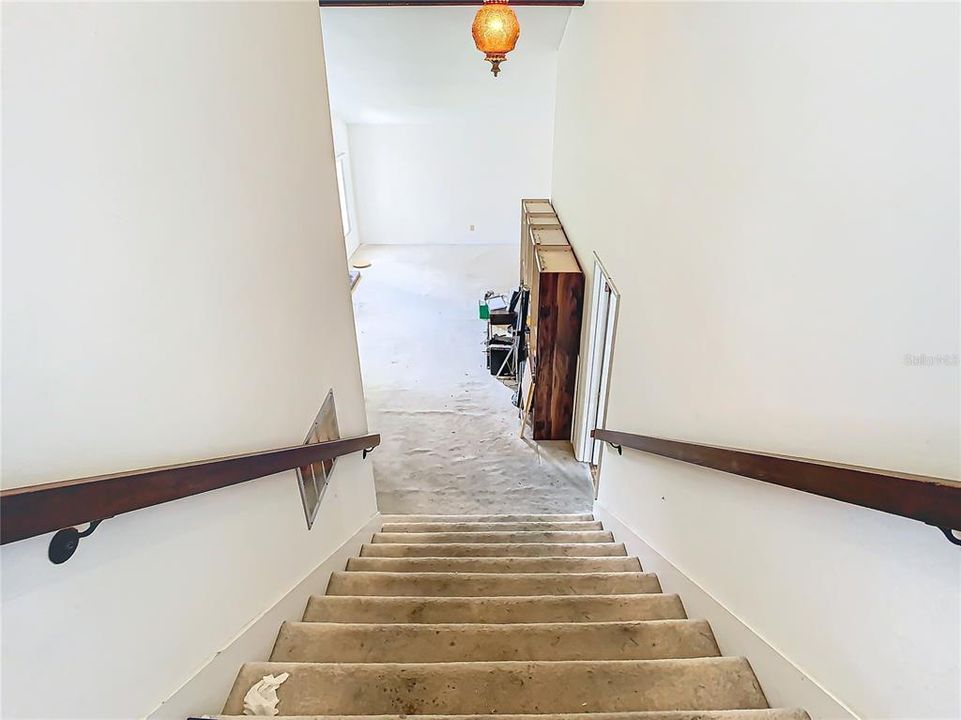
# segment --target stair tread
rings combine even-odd
[[[503,542],[501,543],[379,543],[362,545],[360,557],[548,557],[622,557],[627,555],[624,544],[607,542],[599,543],[518,543]]]
[[[278,691],[280,716],[312,720],[811,720],[801,709],[771,709],[746,658],[722,657],[708,621],[688,620],[679,596],[662,593],[657,576],[648,572],[589,514],[384,516],[384,525],[341,572],[332,572],[325,595],[310,597],[302,621],[282,624],[269,661],[243,664],[224,706],[224,719],[242,711],[244,694],[266,674],[290,673]]]
[[[271,661],[314,662],[453,662],[468,659],[473,661],[582,660],[617,660],[704,657],[719,656],[719,651],[708,623],[702,620],[659,620],[610,622],[507,624],[364,624],[303,622],[283,624],[271,656]]]
[[[304,615],[304,621],[440,623],[467,622],[499,623],[573,622],[658,619],[682,619],[686,617],[680,598],[672,594],[631,594],[601,595],[466,597],[436,597],[314,596],[309,599]]]
[[[498,531],[580,531],[603,530],[602,522],[594,521],[489,521],[458,522],[387,522],[382,525],[381,532],[409,532],[413,533],[430,532],[475,532]]]
[[[527,573],[363,572],[340,571],[332,573],[327,590],[327,595],[438,596],[560,595],[661,592],[656,574],[636,572],[600,573]]]
[[[280,714],[368,714],[531,713],[564,713],[647,710],[717,710],[768,707],[751,667],[744,658],[713,657],[709,658],[650,660],[405,663],[247,663],[242,667],[224,709],[225,714],[242,712],[244,693],[265,674],[290,673],[290,677],[278,690]]]
[[[371,543],[463,543],[478,542],[482,543],[501,542],[523,543],[528,542],[536,542],[540,543],[551,542],[574,543],[581,542],[598,543],[613,542],[613,536],[609,531],[597,530],[587,530],[583,531],[494,531],[472,532],[426,532],[418,533],[402,532],[398,533],[384,532],[374,533]]]
[[[639,572],[642,568],[637,557],[600,557],[596,558],[566,557],[524,557],[438,558],[432,557],[410,558],[354,557],[347,562],[347,571],[394,572],[442,572],[455,573],[478,572],[482,573],[503,572],[507,573],[622,572]]]

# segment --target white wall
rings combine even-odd
[[[325,8],[322,12],[331,103],[335,116],[347,122],[358,217],[364,244],[519,243],[519,198],[549,194],[557,48],[570,12],[570,8],[524,7],[515,9],[522,29],[517,45],[496,79],[470,38],[470,27],[477,7]]]
[[[508,121],[447,119],[430,124],[353,124],[349,125],[358,212],[364,228],[364,244],[517,244],[519,240],[519,203],[521,197],[545,197],[549,196],[552,129],[549,112],[552,106],[547,97],[542,115],[512,118]]]
[[[854,4],[590,3],[573,11],[560,51],[552,190],[555,206],[585,269],[596,250],[622,293],[607,427],[626,431],[955,478],[959,475],[958,21],[957,4]],[[934,527],[634,452],[604,455],[599,502],[836,697],[864,718],[959,717],[959,554]],[[919,367],[905,363],[906,354],[953,355],[948,365]]]
[[[352,157],[347,124],[340,118],[332,116],[332,131],[335,156],[342,160],[349,221],[349,230],[344,236],[345,245],[348,258],[353,255],[360,243],[360,231],[356,208],[356,197],[353,182]]]
[[[131,3],[7,4],[3,13],[3,483],[7,487],[279,446],[301,442],[328,389],[334,387],[343,435],[364,433],[366,422],[340,226],[317,3]],[[60,567],[46,561],[47,536],[8,545],[2,549],[3,717],[140,717],[148,714],[256,617],[272,606],[374,515],[375,501],[369,467],[353,455],[341,462],[312,532],[306,529],[294,474],[288,473],[109,519]]]

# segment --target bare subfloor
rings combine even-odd
[[[569,442],[536,443],[518,438],[519,417],[510,401],[511,391],[487,372],[484,353],[485,323],[477,318],[477,302],[488,288],[507,293],[516,282],[516,250],[510,246],[362,246],[355,257],[372,261],[353,293],[370,428],[382,434],[382,444],[372,455],[379,510],[393,514],[570,513],[591,510],[592,486],[586,466],[574,460]]]

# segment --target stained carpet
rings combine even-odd
[[[512,246],[362,246],[356,256],[370,261],[353,293],[370,428],[382,434],[382,445],[371,455],[380,511],[392,514],[574,513],[591,510],[592,486],[587,467],[575,460],[569,442],[535,442],[518,438],[519,417],[510,400],[511,390],[488,373],[484,358],[485,323],[477,318],[477,302],[488,288],[508,293],[517,279],[517,250]]]

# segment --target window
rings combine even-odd
[[[336,158],[336,171],[342,223],[345,238],[351,231],[350,224],[344,166],[344,155],[341,155]]]

